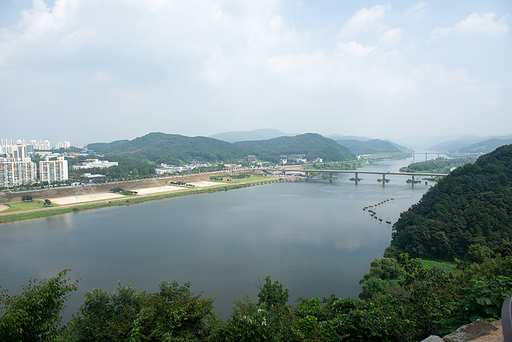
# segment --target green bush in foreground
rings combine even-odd
[[[29,280],[29,285],[22,288],[22,293],[18,296],[9,296],[6,289],[1,291],[0,299],[0,341],[8,342],[13,341],[56,341],[60,333],[59,329],[62,318],[60,314],[65,307],[64,303],[70,292],[77,290],[78,281],[72,283],[66,276],[69,270],[64,270],[55,277],[48,280],[38,282],[34,279]]]

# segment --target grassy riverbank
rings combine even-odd
[[[272,178],[264,176],[254,176],[237,183],[223,183],[206,188],[185,187],[177,192],[164,193],[136,196],[128,196],[121,198],[91,202],[48,207],[43,207],[43,201],[21,202],[8,204],[11,208],[2,212],[0,216],[0,223],[6,223],[30,219],[46,217],[70,213],[76,213],[81,211],[97,209],[116,206],[122,206],[169,198],[206,193],[212,193],[220,191],[225,191],[253,186],[288,181],[293,179],[286,179]]]

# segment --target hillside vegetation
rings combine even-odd
[[[503,239],[512,239],[512,145],[507,145],[499,148],[489,154],[479,157],[475,163],[466,165],[458,168],[453,171],[425,194],[418,204],[414,205],[407,211],[401,214],[400,218],[393,227],[393,237],[390,247],[386,250],[386,255],[395,257],[400,253],[405,252],[414,257],[435,258],[445,260],[451,260],[464,257],[472,244],[478,244],[492,248],[502,243]]]
[[[175,134],[155,133],[150,133],[146,135],[132,140],[121,140],[108,143],[97,143],[89,144],[88,148],[100,154],[113,154],[128,158],[153,162],[158,164],[163,163],[177,165],[189,163],[194,160],[215,162],[213,161],[228,161],[241,159],[245,157],[247,153],[245,149],[227,142],[205,137],[189,137]]]
[[[397,153],[401,152],[399,149],[389,142],[378,139],[375,139],[367,141],[363,141],[352,139],[347,140],[336,140],[336,142],[343,146],[347,148],[353,153],[357,155],[366,154],[389,153]]]
[[[284,155],[288,157],[299,155],[304,157],[310,160],[318,158],[322,158],[324,162],[353,160],[357,157],[345,147],[341,146],[333,140],[324,137],[315,133],[307,133],[290,137],[280,137],[267,140],[251,141],[235,142],[236,145],[249,151],[260,159],[278,162],[280,157]]]
[[[452,168],[461,166],[475,161],[477,157],[462,157],[451,159],[439,158],[431,160],[420,162],[410,164],[409,166],[400,168],[399,172],[423,172],[444,173],[448,173]]]

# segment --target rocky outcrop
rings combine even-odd
[[[454,332],[442,338],[438,336],[432,335],[422,341],[423,342],[465,342],[469,341],[480,342],[504,342],[502,330],[501,321],[497,321],[490,323],[482,320],[478,320],[470,324],[462,326]]]

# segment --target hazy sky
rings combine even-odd
[[[310,132],[392,138],[419,135],[445,135],[459,133],[473,133],[484,135],[512,133],[512,50],[511,27],[512,0],[391,1],[387,2],[335,0],[218,0],[0,0],[0,138],[65,140],[81,143],[130,139],[155,131],[193,136],[229,131],[275,128],[288,133]]]

